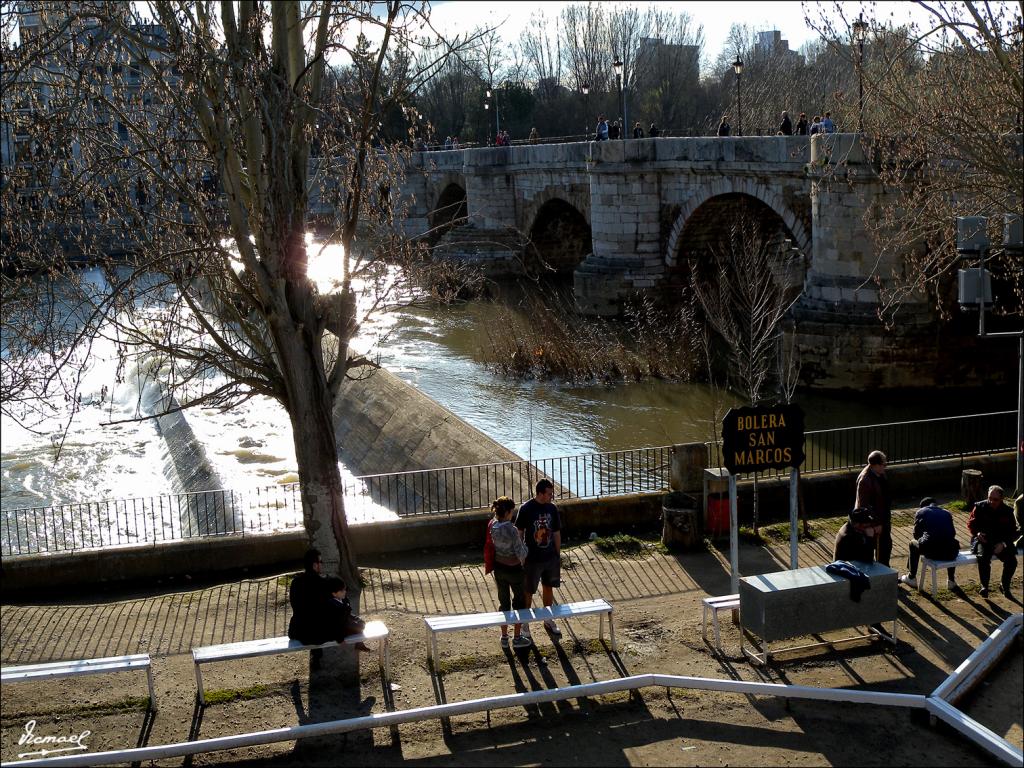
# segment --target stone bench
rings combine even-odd
[[[206,663],[325,648],[343,645],[353,645],[369,640],[378,640],[379,660],[386,684],[390,681],[389,666],[389,631],[382,621],[368,621],[362,633],[345,637],[342,642],[332,641],[316,645],[307,645],[286,636],[201,647],[192,649],[197,687],[197,695],[200,705],[206,705],[201,670],[201,665]]]
[[[858,602],[851,599],[851,582],[846,578],[828,573],[823,565],[740,578],[741,650],[756,663],[766,663],[772,653],[770,643],[783,639],[807,636],[850,627],[869,626],[869,633],[832,641],[824,641],[777,650],[791,650],[879,636],[895,645],[898,607],[898,571],[877,563],[852,563],[869,577],[870,589],[864,590]],[[752,652],[743,646],[744,630],[759,639],[763,649],[761,653]],[[887,635],[875,626],[888,621],[893,621],[892,633]]]
[[[124,656],[53,662],[4,668],[0,669],[0,682],[6,683],[110,673],[142,670],[146,670],[149,695],[149,708],[155,711],[155,695],[150,655],[146,654],[135,654]]]
[[[935,597],[937,593],[937,574],[939,569],[956,568],[960,566],[977,565],[977,557],[969,550],[961,550],[955,560],[946,561],[930,559],[922,555],[921,559],[920,572],[918,582],[918,590],[922,591],[929,570],[931,570],[931,597]]]
[[[599,637],[603,641],[603,631],[604,617],[607,616],[609,627],[612,650],[617,650],[613,620],[613,607],[603,599],[561,604],[539,608],[444,616],[424,617],[428,639],[428,658],[436,664],[437,652],[437,634],[447,632],[564,619],[586,615],[598,614],[600,618],[599,627]]]

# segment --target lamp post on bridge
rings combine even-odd
[[[858,74],[859,98],[859,132],[863,134],[864,128],[863,124],[864,110],[863,75],[864,45],[869,29],[868,23],[863,20],[863,14],[861,13],[858,19],[852,23],[852,27],[853,37],[858,46],[857,70]]]
[[[589,139],[590,130],[589,119],[591,119],[590,112],[590,101],[589,97],[590,87],[590,83],[583,83],[581,86],[581,90],[584,97],[586,113],[587,115],[587,121],[585,121],[585,134]]]
[[[487,136],[487,145],[491,144],[489,129],[489,111],[490,105],[489,100],[493,94],[490,86],[486,90],[486,99],[484,103],[486,132]]]
[[[625,141],[626,135],[625,92],[623,74],[624,65],[622,60],[616,55],[612,65],[615,73],[619,95],[619,112],[622,123],[620,127],[620,138]]]
[[[738,54],[732,65],[734,70],[736,81],[737,107],[737,135],[742,137],[742,120],[741,91],[740,82],[744,64]]]

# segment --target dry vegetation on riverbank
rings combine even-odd
[[[683,305],[671,306],[650,298],[638,299],[627,304],[622,320],[582,316],[576,312],[571,293],[561,289],[543,287],[525,291],[520,299],[497,298],[481,316],[482,358],[487,366],[500,375],[522,379],[558,379],[575,384],[596,382],[607,383],[633,382],[648,379],[690,380],[701,363],[699,352],[694,346],[694,319],[691,309]]]

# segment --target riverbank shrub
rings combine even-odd
[[[570,290],[534,284],[517,297],[500,297],[491,302],[482,316],[480,325],[484,341],[481,351],[482,358],[491,370],[505,377],[519,379],[557,379],[580,384],[597,382],[611,384],[649,379],[691,380],[695,369],[694,361],[699,359],[691,350],[692,313],[685,307],[670,307],[650,298],[641,298],[628,302],[622,319],[613,320],[578,315]]]

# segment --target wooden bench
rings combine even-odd
[[[702,637],[707,642],[707,623],[709,612],[711,612],[715,641],[715,646],[718,651],[722,652],[720,637],[719,613],[723,611],[731,611],[739,608],[740,603],[739,594],[735,594],[704,598],[702,602]]]
[[[929,568],[931,572],[931,594],[934,599],[937,593],[937,573],[939,569],[955,568],[961,566],[977,564],[977,556],[972,554],[970,550],[961,550],[955,560],[944,561],[931,559],[922,556],[918,584],[918,590],[922,592]]]
[[[613,619],[613,607],[603,599],[560,604],[548,607],[445,616],[424,617],[428,638],[428,657],[433,662],[437,657],[437,637],[439,633],[552,620],[565,619],[587,615],[598,614],[600,618],[599,627],[599,638],[604,641],[604,618],[607,614],[612,650],[617,651]]]
[[[124,656],[53,662],[4,668],[0,669],[0,682],[5,683],[111,673],[141,670],[146,670],[149,693],[149,708],[155,710],[155,699],[154,686],[150,656],[144,653]]]
[[[379,661],[383,671],[385,684],[390,681],[389,631],[382,621],[368,621],[365,626],[363,633],[346,637],[343,642],[331,641],[317,645],[308,645],[286,637],[288,636],[207,646],[192,649],[199,703],[205,706],[205,700],[201,669],[201,665],[206,663],[332,647],[340,645],[352,645],[369,640],[378,640]]]

